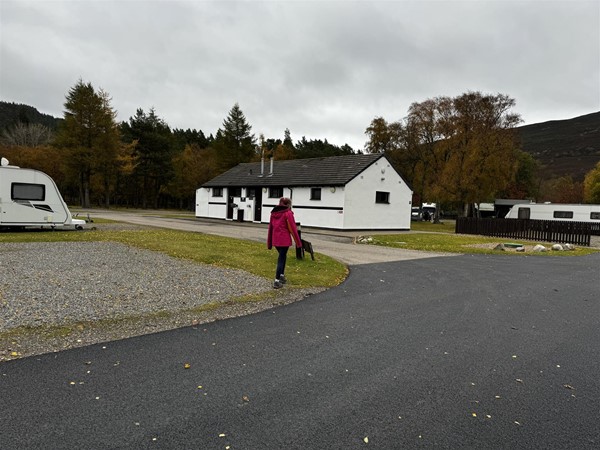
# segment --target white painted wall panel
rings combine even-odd
[[[409,229],[410,225],[412,192],[386,159],[382,158],[368,168],[348,184],[345,190],[344,229]],[[389,192],[389,204],[380,204],[375,201],[377,191]]]

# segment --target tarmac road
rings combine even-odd
[[[352,265],[349,278],[342,285],[299,302],[250,316],[8,362],[0,364],[0,449],[104,449],[108,448],[163,449],[398,449],[402,448],[479,449],[596,449],[600,447],[600,284],[598,280],[599,254],[582,257],[507,257],[503,255],[465,255]]]

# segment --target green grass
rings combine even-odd
[[[451,234],[447,232],[433,233],[420,232],[416,233],[409,233],[372,236],[373,240],[373,245],[378,245],[415,250],[435,252],[481,254],[497,254],[516,255],[521,256],[525,255],[546,256],[581,256],[597,252],[598,249],[582,247],[576,247],[576,251],[564,251],[528,252],[522,253],[510,251],[503,252],[487,248],[483,248],[473,247],[473,245],[490,243],[491,244],[513,242],[525,245],[534,245],[538,242],[515,241],[501,238]],[[539,244],[549,247],[549,243],[539,242]]]

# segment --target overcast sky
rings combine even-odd
[[[438,96],[455,96],[468,91],[506,94],[516,99],[516,111],[527,124],[570,118],[600,110],[600,2],[574,0],[554,1],[528,0],[356,1],[202,1],[84,0],[58,1],[0,0],[0,100],[32,105],[41,112],[62,118],[66,93],[80,79],[110,93],[119,121],[127,121],[140,108],[147,112],[151,108],[173,128],[196,128],[208,135],[216,133],[235,102],[239,104],[257,137],[281,138],[288,127],[295,142],[301,139],[326,139],[336,145],[350,144],[355,150],[364,148],[365,130],[375,116],[394,122],[406,116],[410,104]]]

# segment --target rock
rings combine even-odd
[[[500,243],[501,244],[495,245],[497,246],[493,248],[495,249],[493,250],[504,251],[506,250],[504,244]]]
[[[553,246],[551,247],[553,251],[562,251],[564,250],[562,245],[560,244],[553,244],[555,245],[551,245]]]
[[[514,250],[517,252],[525,252],[525,247],[522,246],[517,248]]]
[[[547,250],[547,248],[545,246],[538,244],[533,247],[532,251],[537,252],[546,252]]]
[[[575,246],[572,244],[568,243],[563,245],[563,249],[566,250],[572,251],[575,250]]]

